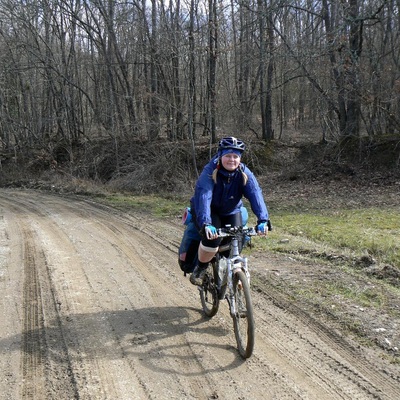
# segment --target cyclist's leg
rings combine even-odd
[[[201,285],[206,271],[210,261],[211,261],[217,252],[221,240],[220,238],[211,240],[207,239],[204,233],[198,249],[198,264],[195,268],[190,278],[190,282],[195,285]],[[217,228],[221,227],[221,222],[219,216],[216,214],[212,214],[212,224]]]
[[[222,217],[221,218],[221,226],[224,227],[227,225],[229,225],[233,227],[240,227],[243,225],[242,218],[242,214],[239,210],[237,213],[230,215]],[[229,238],[224,238],[223,244],[229,243],[231,240],[230,236]],[[241,252],[243,246],[242,245],[241,241],[240,239],[239,246],[239,252]],[[229,249],[226,253],[224,251],[223,255],[226,257],[229,257]]]
[[[218,251],[219,244],[212,244],[211,242],[209,246],[206,245],[208,244],[206,240],[203,239],[200,243],[198,250],[198,263],[194,269],[191,275],[190,280],[191,283],[197,285],[201,285],[206,271],[208,267],[209,263]]]
[[[201,240],[198,251],[198,263],[194,269],[190,277],[190,283],[197,285],[201,285],[206,271],[208,267],[209,263],[218,251],[219,243],[214,244],[209,242],[215,242],[208,240]],[[209,243],[209,246],[206,245]],[[216,240],[219,241],[219,239]]]

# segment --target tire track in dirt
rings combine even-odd
[[[62,392],[68,395],[68,398],[73,399],[77,398],[74,379],[69,362],[68,354],[60,326],[58,311],[58,307],[55,301],[50,277],[45,257],[34,231],[29,225],[27,208],[18,206],[15,202],[8,202],[8,209],[19,216],[12,231],[18,235],[22,245],[23,274],[22,317],[21,348],[21,364],[22,384],[21,395],[22,399],[48,398],[52,392],[59,392],[62,385]],[[56,363],[53,356],[55,352],[48,351],[51,344],[56,344],[58,351],[62,353]],[[49,321],[56,324],[56,329],[49,325]]]
[[[41,398],[45,397],[45,383],[44,362],[46,345],[44,335],[44,318],[42,304],[41,291],[36,263],[37,259],[32,237],[29,232],[24,231],[22,236],[24,243],[24,267],[23,308],[22,354],[22,363],[21,365],[23,382],[22,393],[22,398],[27,399]]]

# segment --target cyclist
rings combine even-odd
[[[198,250],[198,263],[190,277],[190,282],[195,285],[201,285],[208,265],[217,252],[222,239],[218,238],[217,229],[226,225],[237,226],[242,226],[241,208],[243,196],[249,200],[253,212],[257,217],[257,234],[266,235],[268,230],[269,222],[268,210],[263,198],[262,191],[254,175],[247,166],[241,163],[241,156],[245,149],[244,142],[234,137],[225,137],[219,143],[217,155],[205,166],[196,184],[194,195],[191,200],[191,211],[202,238]]]

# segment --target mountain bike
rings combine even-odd
[[[218,312],[220,300],[226,299],[229,305],[230,315],[233,320],[234,331],[239,353],[244,358],[249,358],[252,354],[254,348],[255,336],[255,327],[251,297],[250,292],[250,276],[248,265],[247,258],[241,256],[242,249],[256,233],[255,228],[226,226],[217,230],[218,236],[224,238],[216,255],[211,262],[207,270],[202,284],[199,288],[202,307],[206,316],[211,318]]]

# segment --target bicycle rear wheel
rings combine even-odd
[[[201,302],[203,310],[206,316],[211,318],[218,312],[219,306],[219,301],[217,288],[217,284],[215,272],[215,268],[214,264],[210,264],[208,268],[202,285],[199,289],[200,293]]]
[[[234,330],[238,348],[240,355],[244,358],[249,358],[252,354],[254,348],[255,338],[255,327],[252,304],[250,292],[250,288],[247,277],[243,271],[238,271],[234,274],[233,283],[234,296],[236,307],[236,313],[233,317]]]

